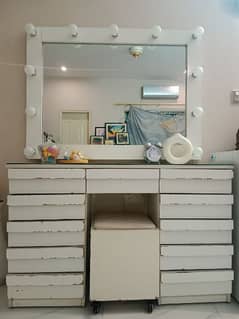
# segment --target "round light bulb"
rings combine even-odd
[[[37,30],[35,26],[33,24],[29,23],[30,24],[26,24],[25,27],[25,32],[29,35],[33,37],[37,35]]]
[[[79,34],[78,26],[75,24],[70,24],[69,26],[71,33],[72,37],[77,37]]]
[[[30,146],[26,146],[24,149],[24,154],[27,158],[31,158],[36,154],[36,150],[34,148]]]
[[[35,116],[37,113],[36,108],[34,107],[27,107],[25,110],[26,115],[31,118]]]
[[[67,67],[63,65],[64,66],[60,66],[62,67],[60,68],[62,72],[66,72],[67,71]]]
[[[203,74],[204,70],[202,66],[198,66],[200,67],[195,67],[197,68],[193,69],[191,74],[194,79],[198,78],[199,76]]]
[[[199,26],[199,28],[198,26],[192,35],[192,37],[194,40],[202,38],[203,34],[204,36],[205,30],[202,26]]]
[[[113,23],[110,27],[110,32],[113,38],[115,38],[119,36],[119,29],[118,25],[114,24]]]
[[[153,27],[152,33],[152,37],[153,39],[157,39],[162,31],[162,28],[158,25],[157,25]]]
[[[201,107],[196,107],[192,112],[192,116],[196,118],[199,118],[204,113],[204,109]]]

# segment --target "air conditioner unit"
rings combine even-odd
[[[178,99],[179,97],[179,86],[143,86],[142,89],[142,99]]]

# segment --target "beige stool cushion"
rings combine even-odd
[[[94,229],[155,229],[156,227],[154,223],[152,221],[147,215],[134,213],[128,214],[112,214],[101,212],[103,213],[97,213],[95,217],[94,218],[92,225]]]

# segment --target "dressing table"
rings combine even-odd
[[[10,307],[41,306],[84,306],[87,295],[89,243],[88,231],[91,224],[91,217],[99,205],[110,210],[120,205],[122,214],[126,214],[129,206],[136,211],[143,209],[159,228],[159,261],[157,298],[160,304],[204,302],[230,302],[233,276],[232,265],[232,234],[233,224],[231,210],[233,201],[231,185],[233,176],[233,167],[228,165],[161,165],[144,163],[144,145],[95,145],[67,143],[61,142],[71,134],[64,135],[63,108],[58,106],[64,99],[60,97],[61,89],[51,96],[60,98],[49,100],[50,73],[54,71],[54,76],[59,75],[59,66],[53,63],[62,59],[57,54],[63,52],[63,56],[74,57],[77,49],[86,59],[80,64],[83,79],[91,77],[101,83],[89,91],[86,101],[90,101],[89,105],[83,104],[76,107],[78,101],[69,99],[65,103],[70,113],[87,111],[87,136],[93,134],[95,127],[89,127],[92,121],[95,126],[102,125],[102,114],[106,115],[104,122],[108,122],[110,113],[112,122],[122,122],[128,104],[159,108],[159,112],[181,112],[185,123],[184,132],[193,145],[192,159],[199,161],[202,157],[201,132],[202,106],[201,98],[202,76],[201,41],[204,31],[202,27],[191,30],[163,30],[158,26],[151,29],[140,29],[118,28],[115,24],[109,28],[85,28],[74,25],[63,27],[36,27],[30,23],[26,26],[27,38],[27,64],[25,68],[27,85],[26,126],[26,138],[25,155],[30,161],[41,158],[37,148],[43,141],[43,131],[55,131],[61,150],[60,159],[67,152],[78,149],[89,159],[112,161],[107,164],[98,163],[75,165],[50,165],[33,162],[8,164],[9,189],[8,204],[9,209],[7,258],[8,262],[7,288]],[[140,86],[155,83],[165,84],[166,79],[169,86],[180,82],[182,104],[174,100],[162,100],[149,103],[139,96]],[[158,78],[158,74],[163,74],[157,67],[167,65],[163,59],[171,56],[173,62],[177,60],[180,51],[181,59],[170,74],[164,74],[165,78]],[[141,54],[140,60],[132,60],[132,47]],[[118,103],[118,95],[125,91],[127,99],[125,103]],[[100,100],[105,93],[104,89],[113,86],[113,92],[106,92],[107,100]],[[150,66],[142,63],[148,57],[156,62]],[[132,83],[128,87],[119,87],[120,83]],[[95,64],[103,56],[102,66]],[[103,109],[107,103],[115,108]],[[61,74],[61,82],[68,76]],[[103,76],[108,79],[102,86]],[[98,101],[95,110],[91,106]],[[167,127],[168,122],[164,121],[162,126]],[[99,69],[104,73],[99,75]]]
[[[9,239],[7,252],[9,273],[7,278],[9,305],[13,307],[24,306],[64,306],[83,305],[85,298],[85,287],[87,267],[86,259],[88,246],[87,231],[89,212],[93,204],[92,194],[143,194],[153,218],[157,219],[160,231],[160,290],[158,298],[161,304],[173,303],[230,301],[233,274],[231,262],[233,253],[232,236],[233,225],[231,211],[233,200],[231,193],[231,183],[233,175],[233,167],[225,165],[186,165],[182,166],[168,165],[48,165],[36,164],[8,164],[9,188],[10,194],[8,198],[9,213],[8,232]]]

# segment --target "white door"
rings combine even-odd
[[[64,144],[88,144],[89,134],[89,112],[77,111],[75,112],[62,112],[61,121],[61,143]]]

